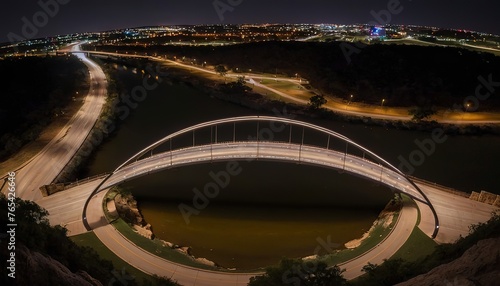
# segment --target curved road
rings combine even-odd
[[[440,224],[440,230],[435,240],[440,243],[454,243],[460,236],[464,237],[469,234],[469,226],[481,222],[485,222],[490,218],[492,213],[500,208],[488,204],[475,201],[465,197],[456,195],[446,191],[440,187],[421,182],[418,180],[414,181],[426,195],[434,207],[438,215]],[[417,201],[421,216],[419,228],[430,237],[434,229],[434,218],[428,206]]]
[[[81,108],[71,119],[55,138],[54,138],[25,166],[21,170],[17,172],[17,196],[26,200],[36,200],[41,198],[42,196],[39,190],[40,186],[52,183],[66,165],[76,153],[90,132],[99,116],[103,105],[104,105],[107,91],[107,83],[106,78],[101,68],[83,54],[79,53],[75,53],[88,68],[90,75],[90,89]],[[74,45],[73,51],[79,52],[79,45]]]
[[[178,264],[161,258],[143,250],[131,242],[105,221],[102,209],[102,200],[106,192],[101,192],[92,198],[89,208],[93,210],[88,216],[88,220],[91,225],[95,227],[94,232],[97,236],[109,249],[126,262],[146,273],[169,277],[182,285],[198,285],[202,286],[207,285],[247,285],[249,278],[262,273],[228,273],[198,269]],[[417,221],[418,215],[418,209],[413,205],[404,205],[400,215],[399,220],[392,232],[385,240],[375,247],[361,256],[339,265],[343,269],[347,269],[343,276],[347,279],[353,279],[363,274],[362,269],[368,262],[380,264],[386,259],[392,256],[409,237]]]
[[[338,113],[354,116],[363,117],[370,117],[376,119],[409,121],[413,118],[408,115],[395,115],[385,114],[382,112],[370,112],[360,107],[349,110],[344,107],[326,106],[324,107]],[[301,99],[259,83],[253,79],[265,79],[287,81],[298,84],[306,82],[308,80],[302,81],[293,78],[273,77],[269,77],[250,74],[244,74],[248,80],[253,84],[294,102],[301,104],[309,104],[308,100]],[[163,62],[167,62],[184,68],[195,70],[205,73],[212,74],[217,74],[215,71],[170,60],[159,57],[141,55],[96,51],[84,51],[85,53],[106,55],[120,57],[133,57],[146,58],[152,60]],[[484,113],[480,118],[471,117],[471,113],[467,113],[470,118],[452,119],[447,119],[435,118],[437,122],[449,124],[499,124],[500,120],[496,119],[483,119],[489,115]],[[226,73],[228,77],[236,77],[243,76],[243,74]],[[478,113],[474,113],[477,117]],[[417,41],[419,40],[411,39]]]

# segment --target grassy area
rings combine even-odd
[[[361,245],[353,249],[347,249],[341,250],[335,253],[330,255],[323,259],[326,262],[330,265],[338,264],[354,258],[368,251],[373,248],[389,235],[392,229],[395,225],[397,221],[400,214],[401,213],[397,212],[393,216],[392,222],[389,227],[385,228],[381,225],[374,228],[369,237],[362,241]],[[409,197],[405,195],[402,195],[402,200],[403,204],[414,204],[413,200]],[[425,249],[428,249],[426,245]],[[424,236],[426,235],[422,233]]]
[[[329,264],[329,265],[333,265],[341,263],[354,258],[368,251],[373,248],[385,238],[389,234],[395,223],[399,214],[395,214],[393,217],[393,221],[390,226],[391,227],[385,228],[382,226],[377,226],[372,232],[369,237],[364,240],[361,245],[353,249],[345,249],[330,255],[323,260]]]
[[[169,247],[164,245],[162,241],[158,239],[151,240],[136,233],[125,221],[120,218],[113,217],[108,211],[106,205],[106,200],[112,200],[117,193],[117,189],[113,189],[106,194],[106,195],[103,199],[103,207],[105,215],[114,227],[123,235],[133,243],[139,247],[155,255],[170,261],[181,264],[193,267],[210,270],[223,270],[194,261],[192,258]]]
[[[368,251],[373,248],[378,244],[386,237],[387,237],[394,226],[399,216],[399,212],[393,215],[392,221],[389,227],[385,228],[381,225],[374,228],[369,237],[364,240],[361,245],[353,249],[347,249],[341,250],[322,259],[321,260],[326,262],[329,265],[333,265],[341,263],[354,258]]]
[[[115,228],[132,242],[141,248],[160,257],[164,258],[168,260],[190,266],[213,270],[215,268],[204,265],[197,263],[185,255],[178,252],[168,247],[163,246],[163,244],[158,239],[151,240],[147,238],[141,236],[135,232],[133,230],[126,222],[121,219],[119,219],[112,223]]]
[[[424,257],[432,253],[437,245],[435,241],[427,236],[418,226],[420,224],[421,216],[420,210],[418,212],[417,223],[409,237],[407,241],[401,247],[390,259],[395,259],[400,258],[411,262]],[[403,196],[404,200],[411,200],[408,196]]]
[[[111,261],[115,270],[121,275],[124,269],[128,275],[134,277],[137,282],[142,282],[144,279],[152,281],[152,277],[149,275],[133,267],[129,264],[117,256],[106,247],[97,237],[93,232],[89,232],[79,235],[70,237],[70,239],[78,245],[86,247],[90,247],[96,251],[102,259],[105,259]]]
[[[173,262],[193,267],[211,270],[226,271],[230,272],[228,270],[220,269],[202,264],[195,261],[191,258],[177,251],[165,246],[162,241],[157,239],[151,240],[137,234],[126,222],[121,219],[118,219],[112,223],[115,228],[137,246],[153,254]],[[383,240],[390,232],[393,227],[394,227],[399,215],[399,211],[393,214],[391,224],[386,229],[381,225],[374,228],[369,237],[364,240],[363,241],[360,246],[353,249],[348,249],[342,250],[330,255],[326,256],[320,259],[331,265],[337,264],[351,259],[363,254],[373,248]],[[110,198],[114,195],[113,192],[109,192],[106,197]],[[253,272],[261,271],[264,269],[257,269]],[[407,197],[404,197],[404,200],[411,200]],[[253,271],[247,271],[251,273]]]
[[[391,257],[395,259],[400,258],[406,261],[412,262],[431,254],[434,250],[437,245],[435,241],[430,238],[417,227],[415,227],[412,232],[410,236],[403,246]]]
[[[258,86],[254,86],[250,84],[247,84],[248,86],[252,88],[252,92],[254,92],[263,95],[267,98],[271,100],[281,100],[285,101],[285,99],[281,98],[281,96],[271,91],[264,88]]]
[[[128,239],[139,247],[155,255],[170,261],[188,266],[204,269],[211,270],[232,272],[229,270],[221,269],[203,264],[195,261],[191,258],[173,249],[163,245],[162,241],[157,239],[151,240],[141,236],[132,230],[130,226],[120,218],[111,224]]]
[[[118,193],[118,192],[115,186],[107,192],[103,199],[102,205],[103,211],[108,221],[112,222],[113,221],[119,218],[119,216],[118,215],[114,215],[110,213],[107,207],[107,202],[113,200]]]
[[[315,94],[308,90],[298,83],[294,83],[289,81],[281,80],[276,81],[271,79],[260,79],[259,82],[270,88],[274,89],[292,96],[299,99],[308,101],[310,97]],[[267,89],[266,92],[270,92]],[[283,100],[286,101],[286,99]]]

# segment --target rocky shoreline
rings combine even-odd
[[[191,248],[188,246],[182,246],[174,244],[173,243],[156,238],[153,232],[151,225],[145,221],[138,207],[137,201],[131,193],[118,192],[113,200],[118,214],[136,233],[148,239],[153,240],[158,239],[164,247],[170,248],[189,257],[195,261],[204,265],[215,267],[219,267],[216,263],[205,258],[200,258],[194,257],[191,253]]]
[[[205,258],[198,258],[192,255],[190,247],[177,245],[167,241],[156,238],[153,232],[151,225],[145,221],[138,207],[137,201],[131,193],[118,192],[113,200],[118,214],[136,233],[151,240],[155,240],[156,239],[161,242],[163,246],[174,250],[189,257],[193,260],[204,265],[220,268],[216,263]],[[397,199],[392,199],[381,212],[369,230],[363,234],[361,238],[354,239],[344,244],[346,249],[353,249],[358,247],[368,238],[369,238],[375,229],[380,226],[387,229],[391,224],[393,222],[394,216],[401,208],[401,200]],[[304,257],[304,260],[317,258],[317,254],[312,256]]]
[[[373,232],[376,228],[381,226],[382,228],[387,229],[392,223],[394,219],[395,214],[401,209],[401,201],[393,199],[386,206],[381,212],[378,217],[373,223],[370,229],[362,235],[362,237],[352,240],[343,245],[348,249],[353,249],[359,247],[365,240],[371,236]]]

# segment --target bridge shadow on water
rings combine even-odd
[[[374,182],[334,170],[304,165],[260,161],[248,162],[240,161],[241,174],[231,177],[226,187],[221,187],[217,196],[209,199],[209,204],[197,214],[190,217],[190,224],[186,223],[178,207],[182,203],[193,207],[194,189],[202,190],[206,184],[214,181],[210,173],[217,173],[226,168],[226,162],[190,166],[162,172],[128,182],[120,187],[132,192],[138,201],[138,205],[147,222],[153,225],[153,231],[157,237],[181,245],[190,245],[195,256],[208,258],[224,266],[250,269],[276,263],[281,257],[301,257],[312,255],[318,238],[327,239],[338,242],[340,249],[345,242],[359,237],[370,228],[374,220],[394,195],[389,189]]]
[[[240,174],[230,177],[226,185],[220,185],[215,178],[220,172],[225,170],[227,163],[223,162],[191,166],[165,171],[125,183],[122,187],[130,190],[139,200],[144,199],[166,200],[191,202],[195,193],[194,188],[203,193],[205,185],[216,183],[219,191],[216,197],[210,199],[211,203],[282,206],[301,206],[305,207],[318,206],[341,208],[366,208],[381,209],[393,197],[392,192],[388,188],[370,180],[333,170],[305,165],[259,161],[249,162],[241,161],[237,163],[241,170]]]

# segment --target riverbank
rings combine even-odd
[[[358,116],[339,113],[326,108],[312,109],[307,105],[301,105],[290,102],[270,94],[260,89],[258,93],[253,91],[241,93],[233,93],[221,92],[221,84],[231,79],[223,78],[217,80],[212,77],[202,76],[199,72],[189,71],[184,68],[170,65],[165,65],[169,68],[168,77],[172,82],[186,85],[195,88],[212,97],[258,111],[263,111],[271,113],[278,111],[281,112],[286,108],[288,114],[294,114],[314,118],[341,121],[354,124],[361,124],[371,126],[380,126],[402,130],[430,132],[439,128],[446,134],[453,135],[467,135],[500,134],[500,124],[461,124],[441,123],[434,121],[409,121],[373,118],[369,116]]]
[[[120,218],[129,225],[130,228],[137,234],[150,240],[158,240],[160,244],[184,255],[195,262],[211,267],[220,268],[216,263],[205,258],[198,258],[192,255],[190,247],[186,246],[177,245],[167,241],[156,238],[153,232],[152,227],[149,223],[146,222],[139,209],[137,201],[132,194],[115,187],[110,191],[106,197],[109,199],[105,201],[107,211],[113,216],[113,207],[108,206],[112,203],[116,210],[116,214],[112,219],[113,221]]]
[[[198,257],[191,252],[191,247],[187,245],[177,245],[160,239],[153,234],[154,228],[146,222],[134,197],[126,191],[115,188],[108,195],[108,202],[111,198],[116,205],[116,209],[119,210],[120,218],[127,223],[129,229],[137,234],[149,239],[152,243],[155,241],[166,247],[184,255],[192,261],[216,268],[220,270],[229,271],[247,269],[236,266],[229,267],[220,265],[218,263],[202,257]],[[336,256],[340,253],[347,258],[338,262],[340,262],[351,259],[351,254],[357,253],[363,249],[363,252],[370,250],[372,247],[366,248],[366,245],[378,244],[387,236],[394,225],[402,204],[401,201],[392,199],[384,208],[376,218],[369,230],[360,238],[349,241],[343,247],[340,243],[333,252],[314,251],[314,255],[307,256],[302,259],[329,259],[331,254]],[[228,252],[219,246],[218,251]],[[263,267],[267,265],[254,266],[256,267]],[[251,270],[257,268],[247,268]],[[160,233],[164,236],[165,232]],[[266,242],[272,244],[272,241]],[[357,248],[362,245],[362,248]]]
[[[360,238],[352,240],[344,244],[346,249],[354,249],[360,246],[364,243],[367,239],[372,238],[377,228],[382,228],[380,229],[386,230],[392,225],[397,214],[401,209],[402,205],[402,201],[398,199],[392,199],[381,212],[378,217],[374,222],[370,229],[366,232]]]

